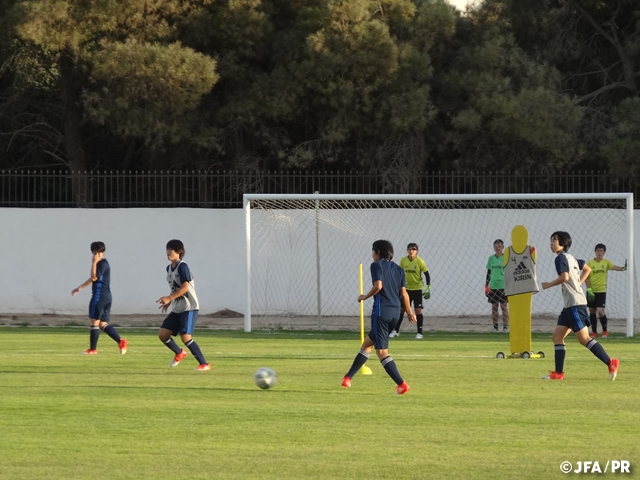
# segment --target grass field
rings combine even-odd
[[[617,381],[610,382],[607,368],[572,338],[568,340],[565,382],[540,380],[541,375],[553,368],[553,348],[549,335],[534,335],[534,350],[547,352],[547,359],[494,359],[495,353],[509,348],[506,334],[429,333],[420,342],[407,335],[391,341],[391,353],[412,390],[405,396],[394,395],[394,385],[374,356],[369,361],[373,376],[355,376],[352,389],[341,388],[340,381],[358,350],[359,335],[345,332],[242,332],[198,331],[196,337],[213,371],[195,372],[196,361],[190,356],[174,369],[167,367],[172,355],[155,337],[155,330],[120,330],[129,342],[129,352],[121,357],[114,342],[102,334],[97,357],[80,355],[88,343],[88,328],[0,328],[1,347],[0,356],[0,479],[145,478],[208,479],[367,479],[540,479],[567,478],[560,470],[561,462],[599,461],[602,469],[609,460],[631,461],[631,474],[614,476],[632,479],[640,467],[638,428],[640,424],[640,339],[618,337],[602,340],[608,352],[622,361]],[[253,384],[253,371],[267,365],[279,373],[278,386],[262,392]]]

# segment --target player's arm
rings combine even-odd
[[[81,290],[92,284],[94,280],[93,278],[90,278],[87,280],[72,291],[72,295],[74,296]]]
[[[428,270],[424,272],[425,279],[425,283],[427,286],[431,286],[430,285],[431,280],[430,275]]]
[[[551,287],[563,284],[569,280],[569,273],[567,272],[563,272],[559,274],[559,275],[556,279],[550,282],[542,282],[542,288],[545,289],[551,288]]]
[[[586,262],[585,262],[582,267],[582,272],[580,278],[580,284],[584,283],[588,278],[592,270],[587,264]]]
[[[72,295],[76,295],[79,291],[85,288],[90,285],[98,279],[97,265],[100,260],[104,257],[104,253],[99,253],[94,253],[92,258],[92,262],[89,279],[76,288],[77,289],[72,290]]]
[[[358,301],[360,302],[365,300],[373,296],[382,290],[383,286],[382,281],[380,280],[376,280],[373,284],[372,289],[371,287],[370,291],[365,294],[361,295],[358,296]]]
[[[158,308],[162,308],[163,312],[167,310],[172,301],[184,295],[188,292],[189,288],[189,281],[184,281],[181,286],[177,291],[172,293],[168,296],[164,296],[158,299],[156,303],[160,303],[162,305]]]
[[[405,310],[409,319],[410,323],[415,323],[417,320],[415,314],[411,309],[410,299],[405,286],[402,286],[400,290],[400,295],[404,310]]]
[[[627,269],[627,260],[625,260],[625,263],[623,267],[617,266],[618,265],[613,265],[612,270],[617,271],[626,271]]]

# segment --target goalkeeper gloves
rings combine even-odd
[[[423,298],[426,300],[430,299],[430,285],[425,285],[423,288]]]
[[[625,263],[623,269],[622,267],[622,271],[626,271],[627,269],[627,259],[625,259]]]
[[[593,288],[587,288],[587,298],[588,302],[591,302],[595,301],[595,295],[592,289]]]
[[[485,296],[489,296],[491,291],[488,285],[485,285]]]

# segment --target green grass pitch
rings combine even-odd
[[[623,460],[631,461],[631,479],[639,471],[638,430],[640,423],[640,339],[617,337],[600,340],[610,354],[622,360],[617,381],[610,382],[607,368],[573,338],[568,338],[565,382],[545,381],[539,377],[554,368],[551,335],[533,335],[533,349],[546,351],[547,359],[494,359],[496,352],[508,350],[508,336],[501,334],[428,333],[421,342],[408,335],[392,340],[390,351],[411,390],[406,396],[394,395],[394,385],[373,354],[367,365],[373,370],[373,376],[355,376],[351,390],[339,385],[359,346],[359,334],[344,332],[239,332],[199,330],[195,336],[212,367],[212,372],[194,372],[196,363],[191,355],[173,370],[167,366],[173,355],[157,339],[155,330],[120,329],[129,342],[129,352],[121,357],[115,343],[102,333],[97,357],[80,355],[88,344],[88,328],[4,328],[0,329],[0,479],[148,478],[207,479],[543,479],[566,478],[559,468],[562,462],[594,461]],[[253,371],[264,365],[278,372],[278,386],[263,392],[253,384]]]

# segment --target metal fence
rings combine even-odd
[[[639,184],[633,176],[624,176],[595,171],[540,173],[482,172],[426,172],[400,177],[363,172],[300,172],[186,171],[88,172],[1,170],[0,175],[0,207],[59,208],[63,207],[106,208],[159,207],[234,208],[241,207],[243,193],[279,193],[368,194],[451,194],[524,193],[612,193],[633,192],[636,209],[640,205]]]

